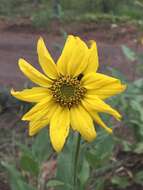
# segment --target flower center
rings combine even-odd
[[[63,84],[60,89],[63,96],[65,96],[67,98],[73,96],[74,96],[75,90],[75,88],[71,85]]]
[[[54,100],[62,106],[66,106],[70,108],[71,107],[74,105],[78,105],[84,97],[85,93],[86,93],[86,89],[80,85],[80,80],[77,78],[72,78],[68,76],[66,77],[62,76],[60,77],[54,81],[51,87],[51,89],[53,96]]]

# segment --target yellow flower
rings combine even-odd
[[[32,81],[40,87],[35,87],[21,91],[10,90],[12,95],[21,100],[29,102],[35,102],[36,104],[32,109],[23,116],[22,120],[29,120],[29,135],[31,136],[36,134],[41,129],[46,126],[49,126],[50,139],[54,149],[58,152],[62,149],[69,133],[70,127],[74,130],[79,132],[85,140],[90,141],[94,140],[96,136],[96,132],[94,126],[94,122],[96,123],[111,133],[112,129],[108,128],[99,116],[99,112],[107,113],[112,115],[118,120],[120,120],[121,116],[118,112],[104,102],[105,99],[116,94],[120,93],[125,90],[126,86],[121,84],[120,80],[96,72],[99,66],[96,42],[92,40],[89,48],[80,38],[69,35],[66,41],[63,51],[56,64],[55,63],[47,49],[42,38],[38,39],[37,49],[40,66],[42,67],[44,74],[41,73],[23,59],[19,59],[19,66],[22,72]]]

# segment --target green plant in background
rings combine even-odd
[[[59,22],[64,15],[64,13],[63,13],[61,5],[59,0],[53,0],[51,1],[52,3],[45,1],[43,1],[43,2],[39,8],[37,13],[37,11],[33,12],[33,14],[31,16],[31,20],[34,26],[39,27],[41,27],[49,29],[49,25],[52,20],[59,20]]]
[[[132,62],[132,63],[136,62],[135,65],[134,69],[135,67],[135,72],[137,72],[137,75],[142,76],[143,68],[143,53],[140,53],[136,52],[130,48],[127,48],[129,47],[123,45],[122,48],[123,52],[128,60]]]
[[[129,60],[135,64],[136,64],[136,70],[139,76],[141,76],[140,78],[135,80],[131,82],[128,81],[125,76],[118,72],[114,69],[110,68],[111,73],[112,72],[113,76],[115,75],[119,77],[120,78],[125,79],[126,83],[128,83],[128,87],[127,91],[118,98],[118,101],[112,100],[112,105],[118,106],[124,113],[125,115],[123,122],[123,126],[127,129],[129,129],[131,133],[127,130],[124,134],[130,134],[127,136],[121,135],[121,137],[118,136],[118,140],[122,139],[122,146],[123,144],[122,153],[126,157],[134,156],[133,157],[130,161],[129,157],[123,164],[123,166],[127,165],[127,171],[131,174],[127,177],[125,176],[112,178],[112,183],[117,185],[122,188],[122,184],[126,186],[128,186],[132,183],[136,183],[142,185],[143,174],[142,170],[139,169],[141,168],[136,168],[138,163],[140,165],[142,164],[143,146],[143,95],[142,97],[143,92],[143,88],[142,67],[143,69],[142,60],[142,56],[143,54],[137,53],[125,46],[122,46],[123,53],[124,53],[128,60]]]
[[[20,149],[21,150],[20,154],[21,154],[20,158],[18,161],[18,163],[10,164],[9,164],[5,162],[1,162],[1,164],[8,172],[10,180],[11,188],[13,190],[33,190],[42,189],[41,185],[42,186],[44,186],[47,184],[43,184],[43,180],[44,180],[42,175],[44,175],[44,165],[41,165],[45,162],[43,161],[48,161],[52,153],[52,150],[50,149],[49,142],[47,136],[47,132],[46,134],[44,129],[37,137],[30,148],[28,146],[21,144],[18,143],[17,145]],[[19,167],[19,170],[17,170],[16,165]],[[35,189],[34,186],[37,186]],[[48,151],[47,149],[48,147]]]
[[[57,158],[57,173],[56,171],[48,169],[53,166],[49,164],[51,163],[56,159],[53,152],[50,148],[49,143],[47,136],[47,130],[43,129],[36,138],[33,142],[31,147],[18,143],[17,146],[19,147],[20,155],[18,162],[14,164],[9,164],[5,162],[1,162],[1,164],[8,172],[10,180],[12,190],[16,190],[17,189],[22,190],[47,189],[51,187],[61,190],[65,189],[68,190],[72,189],[71,178],[73,178],[73,169],[75,149],[75,140],[78,138],[72,134],[67,143],[62,153],[59,154]],[[78,171],[79,169],[78,178],[79,189],[83,190],[86,187],[90,185],[92,187],[96,186],[103,182],[105,176],[101,177],[106,171],[112,168],[111,164],[109,164],[113,154],[114,142],[111,136],[106,134],[102,131],[101,131],[97,140],[95,144],[94,142],[91,147],[83,142],[81,144],[80,157]],[[45,175],[51,170],[51,179]],[[90,175],[91,167],[93,168],[92,179]],[[44,169],[44,165],[49,165],[49,168]],[[94,174],[97,179],[94,181]],[[108,152],[106,151],[108,148]],[[18,166],[18,170],[16,166]],[[99,179],[97,178],[99,175]]]
[[[30,20],[33,25],[37,27],[48,28],[51,21],[57,19],[63,22],[76,21],[80,21],[84,22],[88,20],[89,21],[96,21],[107,20],[114,23],[115,22],[122,21],[129,22],[133,21],[138,24],[142,25],[143,11],[143,4],[142,0],[125,0],[127,1],[121,0],[122,1],[114,0],[78,0],[80,1],[72,0],[68,0],[70,1],[64,0],[61,1],[57,0],[48,0],[50,1],[42,0],[29,0],[31,1],[25,0],[24,1],[18,0],[0,0],[0,15],[5,16],[10,19],[21,18],[26,18]]]
[[[135,80],[135,81],[130,84],[126,95],[126,96],[123,98],[128,100],[128,105],[132,108],[132,112],[129,111],[129,107],[128,110],[128,116],[130,119],[126,121],[128,126],[128,124],[133,128],[136,139],[137,143],[138,142],[142,141],[143,130],[142,126],[143,122],[143,113],[142,109],[143,105],[143,99],[142,95],[143,91],[143,77],[142,79],[143,64],[142,59],[143,61],[143,54],[141,53],[137,53],[125,46],[122,46],[123,51],[126,57],[136,65],[136,72],[140,78]],[[137,61],[136,62],[136,63],[133,62]],[[133,119],[130,118],[133,117]]]

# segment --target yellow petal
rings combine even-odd
[[[107,126],[102,120],[99,115],[95,110],[89,110],[90,113],[96,123],[103,128],[109,133],[112,133],[112,129]]]
[[[78,75],[84,71],[87,66],[88,54],[88,49],[86,45],[80,38],[70,35],[67,39],[63,50],[61,55],[57,63],[57,66],[60,73],[64,75],[69,75],[74,77]]]
[[[121,85],[123,84],[118,85],[114,84],[116,85],[112,85],[111,90],[110,87],[105,87],[98,90],[88,90],[88,94],[91,95],[97,95],[99,98],[104,100],[105,99],[115,95],[119,94],[125,90],[126,89],[126,85]]]
[[[29,128],[29,136],[32,136],[36,134],[43,128],[46,126],[48,126],[49,122],[49,118],[46,118],[41,120],[35,121],[36,120],[32,121],[34,120],[30,121]]]
[[[88,64],[88,59],[89,55],[88,53],[88,49],[86,45],[80,38],[76,37],[75,46],[74,45],[73,50],[71,55],[71,59],[69,60],[68,67],[68,75],[73,76],[73,77],[77,76],[82,73],[83,73]]]
[[[67,69],[68,63],[71,57],[71,53],[75,45],[75,40],[74,36],[70,35],[69,35],[65,43],[62,53],[57,62],[57,67],[59,72],[63,75],[67,75]]]
[[[38,102],[45,98],[45,97],[49,96],[49,90],[45,88],[39,87],[34,87],[30,89],[26,89],[21,91],[14,91],[12,88],[11,93],[11,94],[18,99],[23,100],[21,101],[34,102]]]
[[[86,96],[82,102],[83,106],[89,110],[94,110],[98,112],[101,112],[110,114],[116,118],[118,120],[122,119],[121,118],[121,115],[114,109],[103,101],[94,95],[86,95]]]
[[[48,96],[40,102],[38,103],[29,110],[31,111],[29,111],[25,114],[23,115],[22,120],[33,120],[35,118],[40,118],[40,117],[45,115],[48,111],[50,108],[50,102],[52,98],[52,96]]]
[[[51,142],[55,151],[60,152],[62,149],[65,143],[67,137],[69,133],[70,118],[69,114],[69,110],[68,108],[64,108],[60,106],[59,106],[55,113],[51,119],[50,124],[50,136]]]
[[[104,99],[120,93],[124,91],[126,89],[126,85],[121,84],[121,81],[115,78],[107,76],[107,75],[102,74],[98,73],[92,73],[94,72],[86,74],[83,78],[82,77],[81,83],[87,90],[88,88],[88,94],[95,95],[102,99]]]
[[[96,72],[98,68],[99,65],[98,56],[97,46],[95,41],[91,41],[91,47],[89,49],[89,55],[87,68],[85,69],[84,74],[86,74],[90,72]]]
[[[21,70],[30,80],[39,85],[43,87],[47,87],[51,86],[52,81],[42,74],[27,62],[23,59],[20,59],[19,62],[19,66]]]
[[[45,110],[45,108],[38,113],[38,115],[34,115],[36,116],[31,118],[33,120],[30,120],[29,129],[29,135],[32,136],[39,132],[40,130],[46,126],[48,126],[50,120],[55,112],[59,106],[59,105],[52,101],[51,100],[48,104],[48,106]]]
[[[93,121],[91,117],[88,113],[83,107],[79,105],[78,107],[72,107],[70,110],[70,115],[71,125],[73,129],[78,131],[82,136],[85,140],[89,141],[89,142],[95,139],[96,137],[96,132],[94,126]]]
[[[37,46],[37,50],[38,54],[39,62],[45,74],[49,77],[53,79],[56,79],[58,76],[56,65],[53,60],[45,45],[45,44],[42,38],[39,38]]]

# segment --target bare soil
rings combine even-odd
[[[99,49],[100,69],[102,69],[107,66],[112,66],[119,69],[122,73],[127,75],[129,79],[133,79],[135,76],[135,65],[127,61],[123,54],[121,50],[121,45],[125,44],[129,46],[138,51],[142,51],[143,47],[140,42],[142,35],[135,26],[129,26],[125,25],[121,26],[108,24],[98,24],[94,23],[80,24],[73,23],[68,25],[61,26],[61,24],[54,23],[49,27],[51,27],[49,32],[43,31],[39,29],[39,31],[33,28],[29,24],[25,24],[18,25],[1,21],[0,24],[0,86],[18,87],[22,85],[28,80],[24,77],[21,73],[18,67],[17,62],[20,57],[23,57],[35,66],[38,66],[37,59],[36,46],[37,40],[39,36],[43,36],[50,51],[53,56],[56,60],[60,53],[59,48],[63,46],[64,40],[61,30],[65,31],[69,34],[74,34],[78,35],[87,41],[92,39],[96,40]]]

